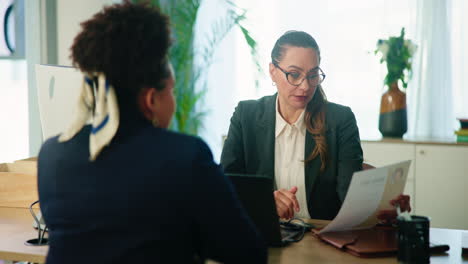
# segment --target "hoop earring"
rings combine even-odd
[[[154,127],[158,127],[159,123],[158,119],[155,117],[153,117],[152,121],[151,119],[152,124]]]

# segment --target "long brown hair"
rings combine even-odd
[[[321,164],[320,170],[324,172],[328,158],[327,144],[325,136],[326,124],[325,110],[327,100],[321,85],[318,86],[312,99],[306,107],[305,120],[307,130],[311,133],[316,143],[314,148],[305,161],[305,162],[309,162],[319,156],[320,156]],[[284,53],[288,46],[311,48],[316,51],[320,62],[320,50],[318,45],[314,38],[307,33],[302,31],[288,31],[281,36],[276,42],[271,54],[272,63],[279,63],[283,57]]]

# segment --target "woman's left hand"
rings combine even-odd
[[[400,208],[401,212],[407,211],[409,212],[411,211],[410,200],[410,196],[401,194],[399,196],[389,202],[393,206],[394,206],[398,204]],[[393,209],[389,210],[382,210],[377,214],[377,218],[384,221],[385,222],[390,222],[396,219],[397,215],[396,209]]]

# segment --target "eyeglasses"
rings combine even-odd
[[[285,75],[288,82],[289,83],[294,86],[298,86],[301,85],[305,78],[306,79],[307,79],[309,85],[313,87],[317,86],[323,82],[326,76],[323,72],[319,67],[318,67],[312,71],[316,73],[306,75],[305,73],[296,71],[292,71],[290,72],[286,71],[279,66],[276,62],[273,62],[273,65],[282,71]]]

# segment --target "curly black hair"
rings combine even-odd
[[[148,4],[134,4],[126,0],[124,3],[107,6],[101,11],[97,13],[90,19],[81,23],[82,30],[75,38],[71,50],[71,58],[74,66],[87,73],[104,73],[109,83],[113,85],[117,95],[121,111],[133,111],[137,110],[136,103],[138,94],[143,88],[152,87],[160,90],[164,88],[163,82],[169,75],[167,54],[171,43],[168,17],[161,13],[159,9]]]

